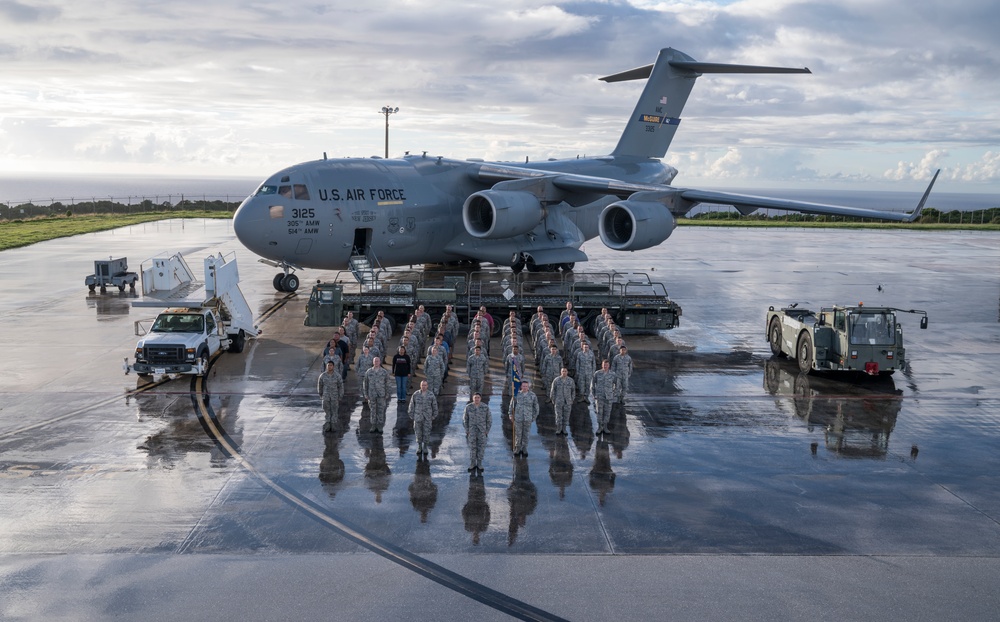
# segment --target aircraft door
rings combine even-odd
[[[355,231],[352,251],[352,255],[362,255],[367,256],[370,248],[372,237],[372,228],[357,228]]]

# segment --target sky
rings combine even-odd
[[[937,167],[943,170],[936,189],[951,192],[1000,192],[1000,5],[994,0],[912,0],[574,1],[386,0],[354,1],[190,0],[0,0],[0,171],[4,174],[109,174],[262,178],[286,166],[317,158],[382,156],[387,106],[400,109],[390,117],[390,156],[426,151],[433,156],[518,161],[606,154],[614,148],[644,82],[603,83],[597,78],[654,62],[659,49],[671,46],[701,61],[808,67],[812,75],[704,75],[697,82],[666,160],[681,171],[673,185],[711,187],[842,187],[921,191]]]

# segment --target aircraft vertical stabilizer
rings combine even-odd
[[[611,155],[647,158],[663,158],[680,123],[682,111],[697,78],[704,73],[812,73],[807,69],[738,65],[698,62],[685,54],[671,48],[661,50],[655,63],[602,78],[605,82],[615,82],[649,78],[647,83],[616,147]]]

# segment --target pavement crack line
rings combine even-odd
[[[467,578],[382,539],[337,517],[314,501],[294,491],[284,487],[259,470],[241,453],[241,449],[223,429],[211,408],[203,377],[194,377],[192,391],[192,399],[197,409],[199,418],[208,435],[226,455],[231,457],[254,477],[293,507],[359,545],[401,566],[469,598],[521,620],[560,621],[564,619]]]

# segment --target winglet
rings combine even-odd
[[[904,222],[915,222],[919,217],[922,210],[923,209],[935,182],[940,172],[939,168],[935,173],[916,208],[906,219]]]

